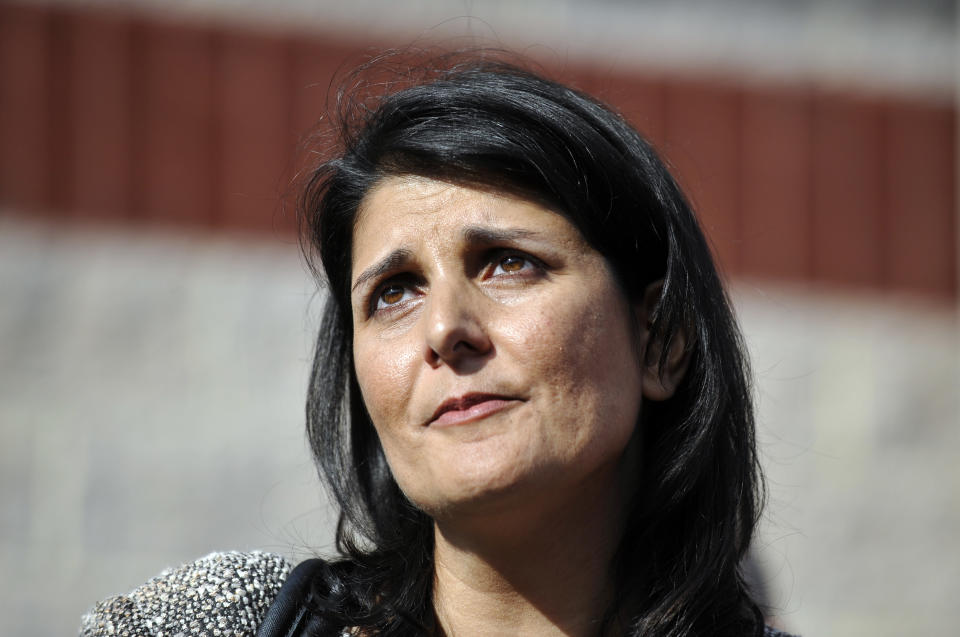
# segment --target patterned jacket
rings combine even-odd
[[[282,556],[260,552],[241,553],[229,552],[211,554],[193,563],[167,570],[128,594],[109,598],[96,604],[82,619],[80,637],[254,637],[268,609],[291,570],[291,564]],[[792,637],[768,627],[764,637]]]

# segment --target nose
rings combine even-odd
[[[432,286],[425,315],[425,359],[433,368],[445,364],[458,368],[468,361],[481,359],[491,350],[492,346],[485,324],[485,314],[482,301],[468,285],[443,284]]]

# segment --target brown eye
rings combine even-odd
[[[498,264],[498,269],[508,273],[518,272],[523,270],[528,261],[522,257],[514,255],[508,256],[501,259]]]
[[[377,309],[381,309],[398,303],[403,300],[408,290],[403,286],[394,284],[387,287],[380,293],[377,303]]]
[[[396,286],[392,286],[382,292],[381,299],[388,304],[392,304],[400,301],[403,295],[403,288]]]

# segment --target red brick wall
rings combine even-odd
[[[168,23],[140,16],[9,5],[0,5],[0,204],[31,213],[274,232],[293,230],[292,213],[280,205],[295,169],[295,142],[320,117],[333,73],[370,43],[330,37],[288,36],[207,25]],[[956,106],[918,97],[831,92],[804,85],[767,87],[737,82],[638,74],[572,64],[551,72],[619,107],[668,158],[697,208],[726,273],[922,293],[947,299],[957,297]]]

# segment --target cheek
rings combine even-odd
[[[632,433],[640,411],[641,372],[628,308],[617,292],[601,290],[578,303],[542,308],[527,320],[518,322],[517,334],[524,334],[517,346],[528,362],[530,371],[547,400],[545,404],[553,410],[552,419],[564,425],[566,445],[573,438],[580,444],[591,445],[610,436],[612,440],[627,437]]]
[[[402,407],[408,403],[408,396],[413,383],[414,368],[417,356],[415,350],[395,340],[366,339],[362,338],[355,338],[353,349],[355,370],[364,403],[377,429],[389,429],[391,425],[402,422]]]
[[[629,385],[640,380],[640,368],[636,354],[637,350],[631,328],[627,309],[600,297],[574,306],[542,308],[536,313],[517,322],[515,339],[544,372],[549,372],[552,376],[566,379],[567,383],[585,386],[606,384],[611,381],[616,385]]]

